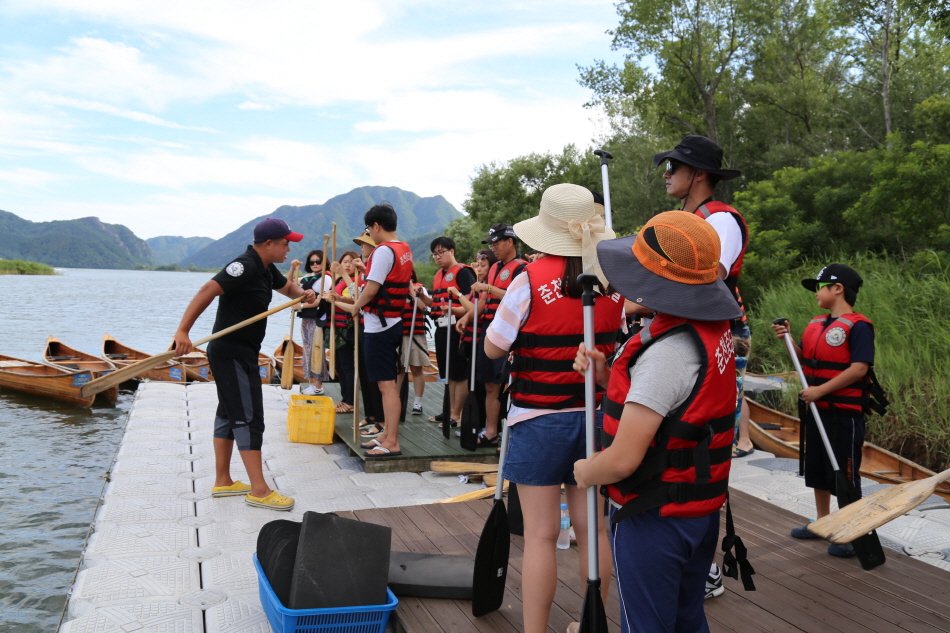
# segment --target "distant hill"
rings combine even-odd
[[[331,222],[337,222],[338,252],[354,247],[351,240],[364,230],[363,215],[372,205],[385,200],[392,204],[398,215],[398,237],[412,244],[415,257],[421,261],[429,258],[429,242],[436,236],[454,219],[462,215],[442,196],[422,198],[415,194],[395,187],[365,186],[332,198],[322,205],[282,206],[269,214],[258,217],[179,262],[184,268],[192,264],[201,268],[214,268],[223,266],[252,243],[254,226],[267,216],[285,220],[293,231],[304,233],[305,239],[297,244],[292,244],[290,257],[302,260],[311,249],[323,249],[323,235],[331,233]],[[423,235],[427,238],[423,244],[416,243]]]
[[[215,241],[213,238],[203,237],[160,236],[146,239],[145,241],[149,246],[158,265],[164,265],[177,263],[187,259],[196,252]]]
[[[0,257],[7,259],[19,259],[44,263],[52,266],[82,268],[130,269],[137,265],[154,266],[155,261],[148,245],[123,225],[107,224],[94,217],[63,221],[35,222],[23,219],[12,213],[0,210]]]

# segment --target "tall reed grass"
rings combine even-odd
[[[4,275],[8,274],[15,275],[52,275],[56,273],[53,268],[44,264],[19,260],[4,260],[0,259],[0,275]]]
[[[750,319],[754,334],[751,371],[766,373],[790,370],[791,364],[781,340],[776,338],[769,327],[775,317],[788,317],[795,341],[800,343],[802,330],[811,318],[824,312],[818,308],[814,294],[801,287],[800,280],[815,276],[825,263],[843,262],[856,269],[865,279],[854,309],[874,321],[876,352],[875,371],[891,402],[886,416],[869,415],[867,419],[868,441],[937,471],[947,468],[950,460],[950,258],[925,252],[909,260],[895,261],[867,255],[844,257],[811,263],[774,281],[757,304]],[[787,413],[797,415],[794,398],[790,397],[784,403]]]

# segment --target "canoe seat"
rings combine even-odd
[[[72,356],[51,356],[47,359],[54,361],[74,360],[78,360],[79,358],[80,357]]]
[[[206,358],[206,354],[202,352],[190,352],[190,353],[176,357],[179,358],[200,358],[202,359]]]
[[[117,359],[127,359],[129,355],[125,354],[108,354],[106,355],[108,358]]]
[[[0,368],[11,368],[32,367],[36,365],[35,363],[32,363],[20,361],[14,361],[0,360]]]

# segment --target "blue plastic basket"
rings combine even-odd
[[[288,609],[281,604],[264,573],[255,552],[253,560],[258,577],[260,600],[274,633],[384,633],[391,613],[396,609],[399,599],[387,588],[388,603],[383,605],[300,610]]]

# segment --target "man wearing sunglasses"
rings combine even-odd
[[[722,202],[714,200],[715,188],[720,181],[736,179],[742,172],[722,168],[723,150],[711,139],[696,135],[685,136],[673,150],[655,154],[653,160],[655,167],[665,166],[664,177],[667,194],[681,200],[683,210],[703,217],[714,227],[720,239],[720,262],[718,268],[719,276],[731,290],[744,314],[741,318],[732,321],[732,337],[737,350],[742,349],[747,354],[751,347],[751,335],[738,287],[738,282],[748,241],[748,228],[743,216],[734,208]],[[737,395],[737,414],[738,436],[733,457],[743,457],[754,451],[748,435],[748,407],[743,401],[741,389]],[[706,585],[706,599],[724,593],[721,571],[713,562]],[[745,372],[744,365],[739,370],[737,357],[737,383],[741,384]],[[718,529],[718,512],[712,516]]]

